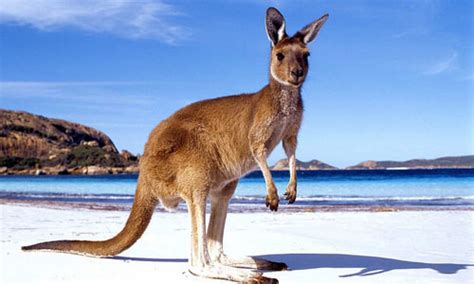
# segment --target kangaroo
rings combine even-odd
[[[100,241],[65,240],[45,242],[23,247],[24,251],[37,250],[46,250],[95,256],[113,256],[127,249],[140,238],[150,221],[156,205],[160,203],[167,209],[176,208],[180,202],[186,201],[191,223],[191,252],[188,265],[190,273],[197,276],[249,283],[278,283],[277,279],[265,277],[257,270],[286,270],[286,264],[251,257],[233,258],[226,255],[223,249],[224,228],[229,202],[234,193],[240,177],[259,167],[263,174],[266,186],[266,205],[272,211],[278,211],[279,197],[266,158],[281,141],[289,161],[290,177],[285,196],[289,203],[295,202],[297,189],[295,150],[303,112],[301,89],[308,72],[308,43],[314,40],[319,31],[328,18],[328,14],[304,27],[291,37],[286,34],[284,16],[275,7],[266,10],[266,32],[271,43],[270,72],[269,84],[256,93],[236,95],[200,101],[185,107],[163,121],[152,130],[140,161],[140,169],[134,201],[129,217],[122,231],[111,239]],[[206,232],[206,203],[209,198],[211,205],[211,211],[208,227]]]

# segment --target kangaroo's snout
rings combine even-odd
[[[291,71],[291,76],[296,80],[297,80],[304,75],[304,73],[303,69],[295,69]]]

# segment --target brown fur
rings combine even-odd
[[[223,234],[228,203],[234,192],[239,178],[259,166],[263,173],[267,189],[267,206],[274,211],[278,210],[279,198],[266,159],[271,152],[281,141],[290,162],[290,180],[285,195],[291,204],[296,198],[296,180],[295,153],[298,133],[302,120],[303,106],[300,90],[308,70],[307,49],[302,30],[290,39],[286,35],[283,16],[275,9],[271,8],[267,11],[267,30],[273,45],[270,64],[270,83],[257,93],[237,95],[201,101],[187,106],[160,123],[151,133],[140,161],[140,172],[134,204],[129,218],[123,230],[114,238],[104,241],[54,241],[23,247],[24,250],[50,250],[104,256],[115,255],[128,248],[141,236],[149,222],[154,208],[157,202],[170,209],[175,207],[183,200],[187,203],[190,215],[192,236],[190,266],[191,273],[207,277],[254,283],[278,283],[275,279],[263,277],[261,273],[243,272],[234,268],[219,269],[214,263],[263,269],[285,269],[287,265],[253,258],[238,260],[231,259],[223,253]],[[211,215],[207,233],[205,226],[205,204],[208,197],[211,201]],[[327,15],[304,28],[310,32],[318,32]],[[294,70],[302,70],[301,76],[295,76]],[[279,53],[284,55],[284,59],[277,58]]]

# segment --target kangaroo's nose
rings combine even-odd
[[[296,70],[292,70],[291,73],[291,75],[295,78],[293,79],[297,79],[302,76],[303,76],[303,70],[301,69],[294,69]]]

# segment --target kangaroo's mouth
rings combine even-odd
[[[291,85],[299,87],[297,86],[300,86],[304,81],[304,79],[300,79],[298,80],[292,80],[288,81]]]

